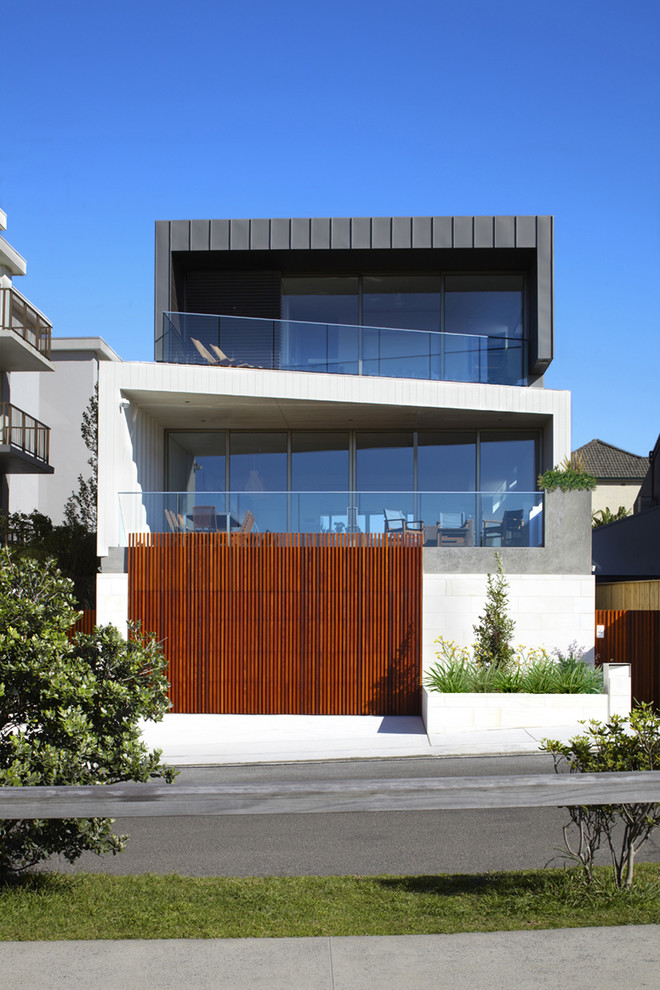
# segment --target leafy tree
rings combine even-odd
[[[87,448],[91,454],[87,462],[91,469],[91,474],[88,479],[84,479],[81,473],[78,477],[78,490],[71,495],[65,504],[64,513],[66,522],[70,525],[81,525],[90,532],[95,532],[97,524],[97,488],[98,466],[98,381],[82,417],[81,434]]]
[[[473,655],[475,662],[479,665],[492,667],[496,669],[506,667],[512,659],[514,652],[511,642],[515,624],[507,614],[509,588],[504,574],[500,555],[496,553],[498,571],[496,576],[487,575],[487,588],[485,609],[478,622],[472,627],[476,638]]]
[[[612,512],[609,507],[599,510],[592,515],[592,529],[628,517],[630,513],[626,506],[621,505],[616,512]]]
[[[585,773],[647,771],[660,770],[660,718],[648,703],[634,708],[628,717],[614,716],[605,724],[591,721],[584,735],[573,737],[568,744],[545,738],[540,748],[552,754],[556,772]],[[563,829],[565,847],[570,858],[579,864],[588,883],[593,883],[594,855],[604,841],[610,853],[616,888],[631,888],[633,881],[635,854],[660,822],[660,803],[640,803],[599,806],[566,807],[571,820]]]
[[[164,657],[155,641],[134,629],[128,642],[111,625],[69,641],[67,631],[78,616],[71,583],[49,561],[45,566],[28,557],[14,558],[6,549],[0,553],[0,786],[92,784],[147,780],[157,776],[171,782],[176,771],[160,763],[160,751],[149,752],[140,737],[139,718],[159,720],[168,707]],[[113,835],[109,818],[57,820],[0,820],[0,878],[21,872],[56,852],[72,862],[86,850],[115,853],[122,850],[126,837]]]
[[[51,558],[55,560],[63,575],[73,580],[75,597],[80,608],[91,609],[95,608],[96,578],[98,567],[98,558],[96,554],[96,535],[80,523],[73,522],[55,526],[48,516],[35,510],[29,514],[19,512],[0,517],[0,529],[5,545],[11,544],[13,557],[27,556],[44,563]]]

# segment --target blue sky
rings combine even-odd
[[[3,16],[3,101],[0,146],[0,205],[8,214],[7,240],[28,259],[28,276],[18,281],[20,289],[53,320],[55,335],[102,335],[124,359],[149,360],[153,357],[153,226],[156,219],[263,216],[554,214],[556,358],[546,378],[546,386],[573,391],[573,446],[597,437],[640,454],[652,447],[660,429],[660,331],[657,300],[660,267],[659,8],[658,0],[631,0],[623,6],[610,0],[480,0],[336,1],[324,6],[293,0],[232,2],[157,0],[23,0]]]

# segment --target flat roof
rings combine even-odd
[[[104,339],[98,336],[91,336],[87,337],[51,337],[51,352],[57,352],[70,351],[79,352],[90,351],[94,353],[98,360],[113,361],[122,361],[121,357],[106,343]]]

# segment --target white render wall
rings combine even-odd
[[[515,622],[513,642],[524,646],[565,649],[573,640],[587,649],[586,657],[593,662],[595,591],[594,576],[527,574],[518,575],[506,573],[509,589],[509,615]],[[423,574],[423,618],[422,663],[424,673],[437,661],[435,640],[441,636],[462,646],[470,646],[474,641],[473,627],[483,612],[486,598],[486,576],[482,574]]]
[[[622,505],[631,512],[641,486],[641,482],[603,484],[599,484],[592,494],[592,513],[608,508],[615,514]]]

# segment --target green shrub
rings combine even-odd
[[[614,715],[607,724],[591,721],[584,735],[573,737],[568,744],[548,739],[542,740],[541,749],[552,754],[556,772],[585,773],[651,771],[660,769],[660,717],[648,703],[635,707],[627,718]],[[660,803],[632,803],[601,806],[566,807],[571,821],[563,829],[565,847],[569,857],[579,864],[587,883],[593,883],[594,854],[604,841],[610,851],[615,887],[631,889],[633,879],[635,856],[641,846],[660,823]]]
[[[470,658],[469,650],[440,639],[439,662],[430,669],[424,682],[429,690],[444,693],[513,693],[586,694],[603,693],[602,671],[587,664],[579,657],[574,656],[558,659],[554,659],[541,649],[526,651],[520,646],[514,651],[512,659],[507,666],[485,666]]]
[[[15,558],[5,550],[0,553],[0,786],[99,784],[133,780],[143,782],[155,776],[171,781],[175,771],[161,764],[159,751],[149,752],[140,737],[139,718],[159,720],[169,706],[163,654],[154,639],[136,633],[126,642],[113,627],[98,628],[93,634],[69,640],[67,632],[77,617],[72,582],[64,578],[51,561],[44,565],[28,557]],[[124,837],[113,835],[109,818],[57,820],[0,820],[0,878],[23,871],[56,852],[72,863],[85,850],[116,853],[123,847]]]
[[[473,628],[476,639],[473,649],[475,663],[494,668],[506,667],[513,655],[511,644],[515,623],[507,614],[508,604],[508,583],[505,579],[500,555],[496,552],[497,576],[487,574],[487,587],[485,608],[483,614]]]

